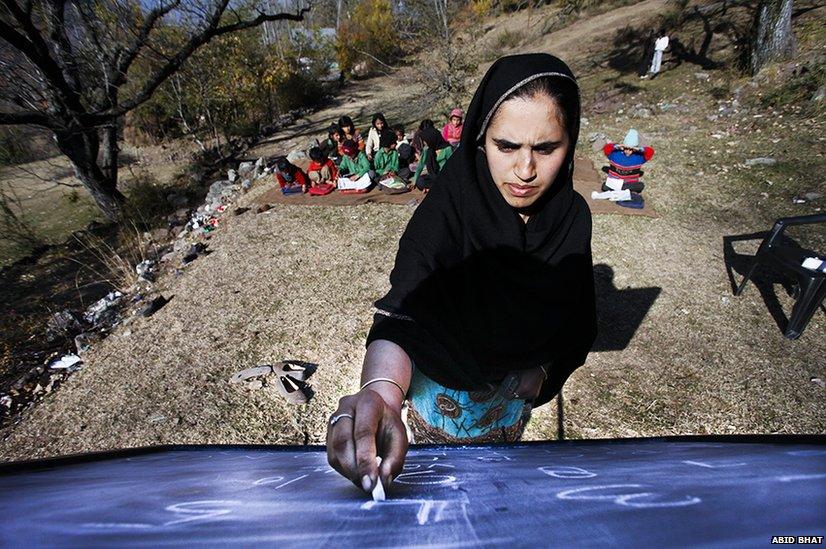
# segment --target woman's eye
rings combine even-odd
[[[549,147],[545,148],[535,149],[536,152],[540,154],[547,155],[552,154],[556,149],[556,147]]]
[[[510,145],[498,145],[498,150],[502,152],[511,152],[517,150],[517,147]]]

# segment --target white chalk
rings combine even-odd
[[[376,484],[372,491],[372,497],[373,501],[385,501],[386,498],[384,489],[380,478],[377,478]]]
[[[380,475],[377,479],[376,484],[372,491],[372,497],[373,501],[385,501],[386,497],[384,489],[381,480]],[[376,459],[377,464],[377,468],[381,468],[380,467],[382,460],[381,456],[377,456]]]

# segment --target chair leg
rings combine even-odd
[[[737,296],[741,295],[747,283],[754,273],[759,262],[761,256],[759,249],[755,256],[744,277],[735,292],[736,297]]]
[[[789,339],[798,339],[817,309],[821,304],[826,296],[826,282],[821,278],[817,279],[810,279],[804,284],[800,284],[800,295],[794,306],[784,335]]]

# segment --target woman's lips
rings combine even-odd
[[[535,194],[537,190],[537,186],[525,185],[521,185],[510,183],[505,183],[511,195],[515,197],[526,197]]]

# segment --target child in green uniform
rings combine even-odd
[[[452,154],[454,149],[442,136],[434,127],[427,127],[420,132],[422,144],[422,149],[417,167],[414,176],[414,182],[417,188],[427,191],[431,187],[435,177],[445,164]],[[422,174],[423,169],[427,167],[427,174]]]
[[[364,192],[371,184],[375,174],[370,167],[370,163],[365,153],[359,150],[358,145],[353,139],[346,139],[342,146],[343,155],[339,167],[338,189],[341,191],[360,192]]]

